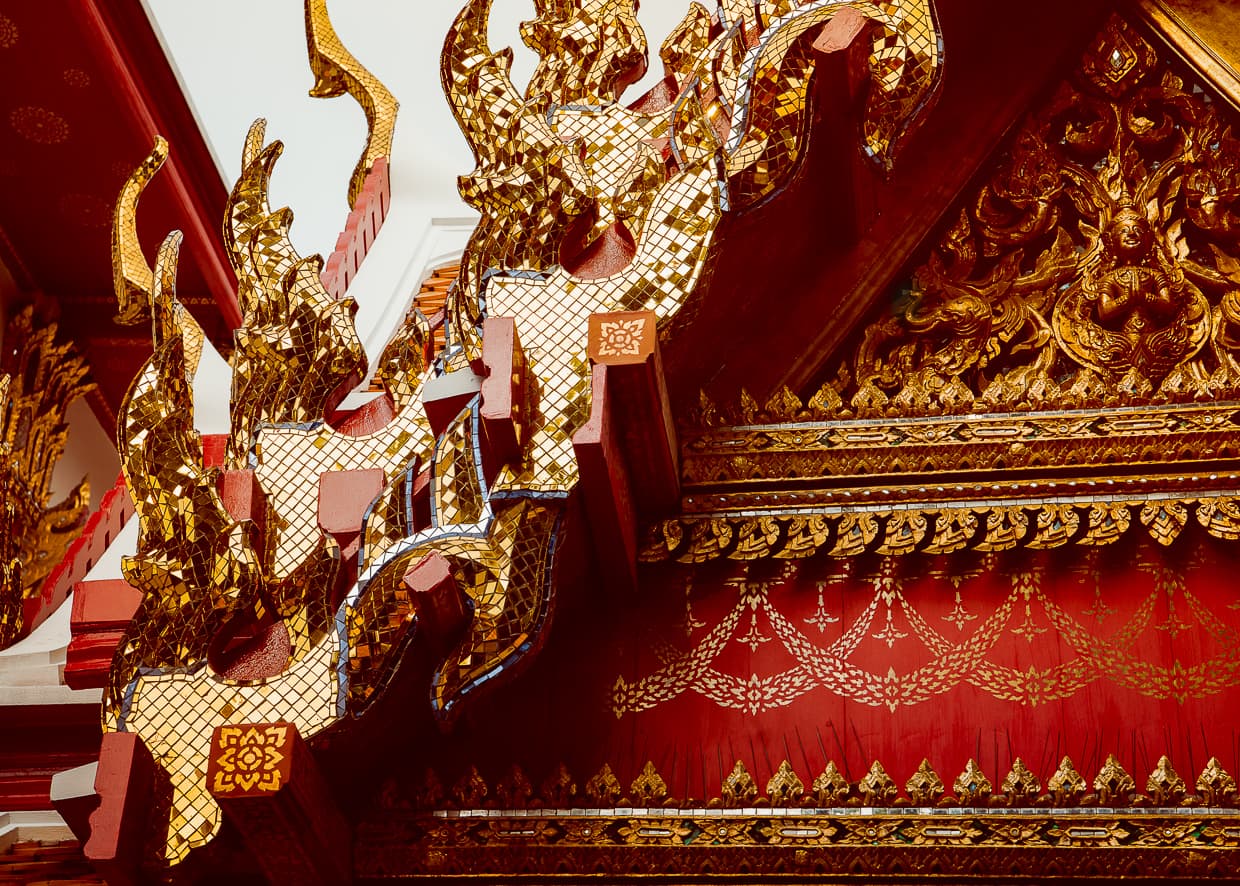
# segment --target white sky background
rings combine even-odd
[[[330,254],[347,213],[346,182],[364,143],[365,125],[361,110],[351,98],[311,99],[306,94],[312,84],[306,54],[301,0],[213,0],[209,3],[180,0],[143,0],[168,51],[226,181],[231,183],[239,174],[241,144],[250,122],[259,115],[268,118],[268,139],[282,139],[286,145],[272,182],[272,206],[290,205],[294,212],[293,242],[302,253]],[[392,157],[394,205],[422,217],[465,217],[472,214],[456,194],[456,178],[472,170],[472,159],[439,87],[439,58],[443,39],[461,4],[454,0],[329,0],[329,13],[340,37],[353,54],[385,83],[401,104]],[[536,59],[519,41],[518,23],[533,16],[533,0],[495,0],[492,14],[491,47],[514,47],[513,79],[523,89]],[[691,0],[646,0],[639,14],[650,45],[651,64],[646,80],[630,89],[625,98],[631,101],[655,83],[662,72],[657,46],[684,15]],[[377,246],[389,252],[392,238],[380,236]]]

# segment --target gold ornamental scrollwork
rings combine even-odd
[[[688,565],[720,559],[749,560],[764,558],[801,559],[822,550],[838,558],[853,557],[872,550],[890,555],[949,553],[965,549],[994,553],[1019,547],[1042,550],[1068,545],[1097,546],[1113,544],[1125,536],[1134,523],[1143,526],[1150,536],[1164,546],[1174,543],[1187,528],[1191,514],[1206,533],[1223,540],[1236,539],[1240,496],[1222,495],[1212,498],[1178,498],[1073,504],[1042,502],[1024,506],[997,505],[957,508],[928,503],[887,517],[884,543],[876,545],[884,512],[828,512],[814,516],[780,513],[778,507],[757,517],[689,515],[663,521],[649,530],[641,560],[650,563],[670,560]],[[732,545],[733,539],[763,539],[762,544]]]
[[[948,414],[1230,398],[1240,395],[1240,234],[1235,182],[1240,153],[1233,112],[1158,53],[1143,34],[1116,15],[1096,38],[1072,76],[1021,127],[991,176],[968,197],[926,262],[916,269],[909,297],[898,304],[894,315],[868,325],[854,357],[814,400],[832,404],[833,418]]]
[[[83,528],[90,503],[90,487],[85,477],[61,501],[53,503],[53,472],[64,451],[68,435],[66,412],[73,401],[94,388],[85,360],[72,344],[58,339],[58,325],[53,322],[40,322],[32,305],[17,312],[4,331],[4,351],[0,361],[0,451],[0,650],[17,640],[29,628],[25,621],[25,602],[41,593],[44,579],[52,572]]]

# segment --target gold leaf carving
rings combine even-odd
[[[894,804],[899,789],[878,761],[874,761],[868,773],[857,785],[857,790],[866,806],[888,806]]]
[[[774,556],[785,559],[798,559],[811,556],[826,544],[831,532],[831,524],[826,518],[818,516],[795,516],[788,521],[784,545]]]
[[[1212,756],[1207,762],[1196,782],[1196,789],[1204,804],[1208,806],[1229,806],[1235,804],[1237,795],[1237,789],[1235,780],[1221,765],[1217,757]]]
[[[725,807],[740,807],[752,805],[758,794],[758,787],[742,762],[738,760],[730,774],[724,780],[721,792],[721,798]]]
[[[1094,780],[1094,787],[1098,794],[1099,802],[1104,805],[1126,805],[1136,788],[1134,780],[1123,768],[1113,754],[1109,754],[1102,768]]]
[[[571,806],[577,794],[577,786],[566,766],[561,762],[542,784],[539,794],[544,805],[549,808],[566,808]]]
[[[1140,520],[1147,528],[1152,538],[1163,545],[1170,545],[1180,534],[1187,522],[1188,516],[1185,505],[1176,501],[1158,501],[1145,504],[1140,511]]]
[[[957,800],[963,805],[973,806],[985,804],[989,798],[992,791],[992,786],[989,780],[981,770],[976,761],[970,758],[967,763],[965,769],[956,778],[953,787]]]
[[[1005,157],[967,198],[952,225],[913,276],[910,298],[896,315],[877,318],[867,328],[849,366],[856,385],[842,394],[861,415],[934,415],[979,408],[1002,412],[1150,402],[1159,397],[1205,398],[1223,391],[1230,397],[1240,382],[1240,364],[1235,353],[1234,269],[1226,257],[1237,255],[1236,210],[1222,198],[1234,174],[1237,141],[1224,109],[1208,100],[1204,90],[1171,73],[1171,54],[1161,60],[1148,41],[1116,17],[1076,72],[1022,123]]]
[[[1018,756],[1014,761],[1011,770],[1002,783],[1001,788],[1008,805],[1031,805],[1041,791],[1042,786],[1036,775],[1030,771]]]
[[[930,544],[924,549],[926,554],[944,554],[965,548],[977,533],[978,521],[976,515],[968,510],[941,510],[936,513],[934,535]]]
[[[766,795],[772,807],[790,807],[800,804],[804,791],[804,785],[788,761],[784,760],[767,784],[766,789]]]
[[[876,550],[881,555],[897,555],[910,553],[919,545],[926,536],[928,525],[925,515],[918,511],[909,510],[894,512],[888,516],[883,543]]]
[[[846,514],[841,517],[838,526],[835,546],[830,555],[837,557],[855,556],[865,551],[878,535],[878,522],[874,514],[863,512]]]
[[[926,759],[923,759],[917,770],[906,784],[905,788],[908,796],[914,805],[921,806],[931,806],[937,804],[945,793],[945,785]]]
[[[824,771],[815,778],[812,787],[812,796],[815,803],[821,807],[834,807],[843,806],[849,797],[851,787],[849,783],[840,772],[833,761],[829,761]]]
[[[1198,500],[1196,511],[1196,517],[1201,526],[1214,537],[1229,541],[1240,541],[1240,502],[1232,498],[1210,498]]]
[[[1146,789],[1149,793],[1154,805],[1163,807],[1179,805],[1183,800],[1187,790],[1185,782],[1174,769],[1166,755],[1162,755],[1155,768],[1150,774],[1147,780]]]
[[[985,551],[1001,551],[1015,547],[1027,533],[1029,519],[1024,509],[1019,507],[1007,507],[1003,508],[993,508],[986,514],[985,539],[973,546],[978,550]]]
[[[488,794],[488,787],[478,770],[476,766],[471,766],[456,783],[452,790],[452,798],[458,807],[464,809],[473,809],[480,808]]]
[[[735,530],[729,521],[721,519],[693,522],[690,526],[690,538],[687,548],[676,557],[678,561],[684,563],[700,563],[720,557],[732,542]]]
[[[1090,508],[1086,532],[1080,542],[1081,544],[1099,546],[1111,544],[1126,533],[1131,522],[1132,515],[1128,505],[1121,503],[1095,503]]]
[[[656,806],[662,804],[667,798],[667,788],[666,784],[655,768],[653,762],[648,761],[641,772],[633,782],[630,789],[633,803],[640,806]]]
[[[608,764],[604,764],[598,773],[587,782],[585,788],[585,797],[594,805],[600,807],[614,807],[620,800],[622,792],[622,787]]]
[[[1071,505],[1044,505],[1038,510],[1034,538],[1026,543],[1027,548],[1046,549],[1060,546],[1068,542],[1078,531],[1080,524],[1080,516]]]
[[[1065,756],[1054,774],[1049,781],[1047,786],[1057,806],[1068,806],[1076,799],[1083,795],[1087,786],[1085,781],[1076,770],[1070,758]]]
[[[767,517],[741,523],[733,529],[737,542],[729,555],[730,559],[749,560],[761,558],[771,554],[780,535],[779,525],[775,519]]]

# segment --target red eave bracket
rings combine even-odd
[[[652,518],[673,509],[680,499],[678,451],[658,345],[656,316],[651,312],[592,314],[589,324],[589,354],[593,364],[591,418],[573,436],[583,498],[601,574],[619,589],[635,589],[639,517]]]

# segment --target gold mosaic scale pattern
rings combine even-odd
[[[524,466],[504,469],[495,488],[566,492],[578,479],[570,435],[589,417],[590,371],[585,346],[589,315],[603,311],[653,310],[662,321],[674,315],[693,288],[701,272],[720,213],[717,178],[708,167],[682,173],[665,187],[652,207],[633,264],[622,273],[599,281],[581,281],[559,267],[541,282],[509,277],[494,277],[487,286],[488,308],[496,316],[516,316],[519,335],[532,373],[539,379],[538,411],[531,423],[532,435]]]
[[[349,180],[348,197],[349,207],[353,207],[376,160],[389,157],[399,104],[384,84],[357,60],[338,37],[328,15],[327,0],[305,0],[305,20],[310,68],[316,80],[309,94],[317,98],[329,98],[348,93],[362,107],[367,123],[367,142]]]
[[[172,813],[165,859],[172,865],[182,861],[191,849],[206,845],[217,833],[222,821],[219,807],[207,788],[206,773],[213,730],[218,725],[283,721],[294,724],[303,738],[311,737],[338,720],[338,636],[327,631],[303,659],[282,674],[251,686],[220,679],[204,671],[139,678],[124,718],[124,730],[139,733],[157,761],[169,772],[173,789]]]
[[[366,356],[352,320],[357,306],[352,299],[335,300],[325,289],[320,278],[321,257],[301,258],[288,238],[293,216],[288,208],[272,211],[268,203],[269,177],[284,147],[278,140],[263,148],[266,121],[259,119],[250,127],[243,152],[243,173],[229,195],[225,234],[229,257],[239,282],[238,298],[243,314],[243,324],[235,334],[237,346],[232,358],[233,378],[230,419],[229,462],[233,468],[247,468],[248,454],[260,425],[271,423],[310,422],[322,418],[328,398],[343,386],[360,381],[366,370]]]
[[[805,106],[808,83],[815,59],[811,53],[796,52],[800,38],[849,8],[877,25],[869,60],[873,87],[863,125],[864,142],[870,155],[889,166],[902,135],[933,87],[940,67],[939,35],[935,27],[933,5],[928,0],[882,3],[821,0],[800,5],[770,22],[736,75],[743,88],[735,100],[728,151],[728,170],[732,176],[762,164],[768,169],[787,170],[798,160],[803,136],[798,118]],[[770,192],[770,184],[756,179],[752,192],[738,194],[741,201],[752,202]],[[735,94],[735,87],[723,86],[726,94]]]
[[[272,509],[279,515],[279,527],[275,532],[271,576],[277,579],[287,576],[313,555],[322,542],[318,521],[318,487],[321,473],[329,471],[354,471],[378,468],[385,472],[385,486],[393,480],[406,465],[433,450],[434,438],[418,404],[411,404],[383,429],[369,435],[354,437],[336,432],[326,425],[311,429],[271,426],[261,429],[254,452],[255,473]],[[394,540],[368,536],[367,560],[378,556]]]
[[[441,716],[451,716],[463,693],[519,657],[524,646],[539,640],[538,633],[549,609],[550,549],[559,515],[558,507],[543,507],[524,499],[501,510],[481,534],[426,532],[424,541],[402,546],[399,553],[368,583],[365,591],[347,613],[350,660],[350,694],[356,710],[364,708],[394,668],[394,653],[403,646],[415,609],[403,575],[431,552],[446,557],[459,590],[472,601],[473,613],[464,635],[432,677],[431,697],[433,710]]]

